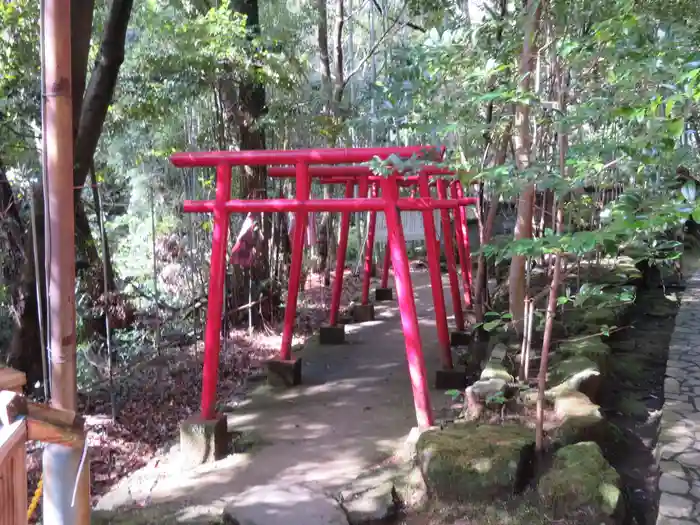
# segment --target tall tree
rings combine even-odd
[[[520,56],[519,71],[519,90],[522,96],[526,96],[530,91],[536,65],[535,54],[535,39],[538,31],[542,4],[542,0],[527,0],[524,7],[525,19],[523,44]],[[518,171],[522,174],[526,173],[531,164],[532,143],[530,115],[530,105],[525,101],[516,103],[513,139],[515,150],[515,160]],[[524,315],[524,303],[526,291],[526,260],[524,255],[517,255],[512,257],[509,276],[509,307],[516,327],[522,327]],[[532,237],[532,228],[535,187],[534,183],[527,183],[520,195],[518,201],[515,235],[516,240],[528,239]]]
[[[236,128],[237,133],[227,132],[227,136],[238,136],[240,150],[260,150],[266,148],[265,132],[261,122],[267,111],[266,92],[260,68],[253,67],[252,71],[240,76],[240,80],[236,83],[228,79],[222,80],[221,93],[226,122],[229,128]],[[239,197],[244,198],[263,199],[267,197],[267,172],[265,166],[247,166],[241,168],[243,176],[239,188]],[[246,19],[246,27],[253,54],[259,53],[260,21],[258,0],[233,0],[230,5],[232,11],[244,15]],[[258,278],[263,279],[269,277],[269,244],[272,234],[271,214],[265,214],[263,222],[263,251],[257,259],[258,263],[256,267]],[[254,61],[259,57],[251,57]]]
[[[100,48],[94,64],[89,83],[86,88],[86,76],[91,39],[94,5],[94,0],[86,2],[75,0],[72,7],[71,48],[75,146],[74,189],[76,193],[75,206],[76,240],[77,249],[85,255],[92,268],[91,275],[96,277],[90,287],[96,300],[104,291],[100,277],[101,262],[90,228],[80,195],[86,181],[114,92],[120,68],[124,58],[125,38],[134,0],[113,0],[109,9]],[[19,321],[8,352],[8,363],[26,372],[29,385],[42,381],[41,363],[42,343],[40,339],[37,292],[45,289],[43,274],[38,276],[39,284],[35,272],[31,236],[26,237],[30,240],[25,243],[25,257],[21,288],[23,299],[20,304]],[[39,261],[43,261],[44,236],[42,207],[38,205],[35,219],[37,226],[37,245],[40,251]],[[106,284],[114,289],[114,282]]]

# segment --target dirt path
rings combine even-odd
[[[127,508],[147,508],[157,522],[168,523],[178,520],[210,522],[228,507],[241,522],[269,525],[296,523],[330,525],[346,523],[344,516],[331,496],[370,467],[390,457],[401,445],[416,422],[398,309],[395,302],[378,307],[376,321],[347,327],[347,344],[337,347],[310,345],[302,351],[304,386],[283,392],[271,391],[261,384],[244,399],[230,399],[227,404],[235,407],[229,415],[229,429],[244,433],[252,447],[248,453],[236,454],[219,462],[189,472],[179,468],[176,453],[158,459],[120,484],[100,500],[98,509],[125,509],[119,516],[128,517]],[[430,383],[439,364],[431,291],[427,272],[417,272],[412,275]],[[450,401],[443,393],[433,392],[433,406],[438,411]],[[446,292],[448,313],[452,308]]]

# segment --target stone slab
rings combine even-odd
[[[180,452],[182,465],[192,467],[222,459],[228,454],[230,443],[227,426],[227,420],[225,416],[220,416],[212,420],[206,420],[198,415],[194,415],[180,423]]]
[[[289,388],[302,384],[302,370],[301,365],[302,363],[300,358],[296,358],[291,360],[273,359],[266,361],[267,377],[267,383],[272,386],[277,387]]]
[[[371,321],[375,319],[375,309],[373,303],[363,304],[355,305],[352,313],[354,322],[359,323]]]
[[[472,338],[470,333],[465,331],[453,331],[450,335],[450,342],[451,346],[467,346],[471,343]]]
[[[325,495],[320,491],[316,491],[300,486],[281,486],[276,484],[264,486],[253,487],[238,496],[237,501],[227,506],[224,515],[224,523],[247,525],[348,525],[348,521],[344,512],[336,501]]]
[[[375,301],[378,302],[393,301],[393,288],[375,288]]]
[[[454,390],[452,389],[463,391],[467,386],[467,379],[465,370],[461,369],[454,369],[452,370],[437,370],[435,373],[435,381],[434,385],[436,390]]]
[[[320,327],[319,340],[321,345],[340,345],[345,343],[345,325],[327,326],[329,325]]]

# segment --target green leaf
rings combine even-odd
[[[450,389],[452,390],[447,390],[445,393],[446,395],[451,397],[454,399],[458,398],[462,393],[461,391],[454,389]]]
[[[569,298],[565,296],[559,296],[557,299],[557,305],[563,305],[569,303]]]
[[[483,324],[483,328],[488,332],[490,332],[496,329],[501,326],[502,326],[502,323],[499,318],[499,320],[498,320],[487,322]]]
[[[685,128],[685,123],[683,119],[679,118],[677,119],[673,119],[669,120],[667,126],[669,134],[677,138],[682,135]]]

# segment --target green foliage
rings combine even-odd
[[[481,328],[487,332],[493,332],[507,328],[512,320],[512,316],[509,312],[502,313],[490,311],[484,314],[484,322],[476,324],[471,328],[474,330]]]
[[[8,0],[0,3],[0,156],[6,163],[16,161],[24,162],[35,159],[33,142],[40,127],[39,113],[40,101],[39,66],[39,41],[37,32],[39,13],[39,3],[27,0]]]

